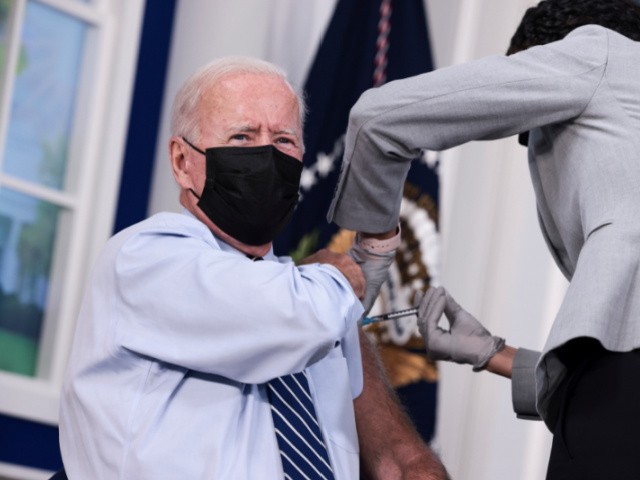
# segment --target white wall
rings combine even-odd
[[[533,194],[528,175],[525,149],[512,138],[494,142],[472,143],[443,153],[441,169],[441,219],[443,246],[442,282],[465,307],[479,318],[495,333],[505,336],[509,343],[540,349],[566,285],[553,265],[538,228]],[[253,55],[274,61],[288,70],[293,81],[302,83],[309,62],[336,0],[237,0],[231,1],[183,0],[178,5],[156,165],[150,211],[179,210],[176,189],[169,171],[167,151],[169,105],[181,82],[198,67],[215,57],[231,54]],[[474,374],[467,366],[442,364],[441,371],[436,447],[455,480],[543,479],[551,436],[541,422],[518,421],[511,410],[509,381],[484,373]],[[505,51],[510,37],[524,11],[532,2],[527,0],[426,0],[435,61],[439,67]]]

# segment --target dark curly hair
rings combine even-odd
[[[635,41],[640,41],[640,6],[634,4],[632,0],[543,0],[536,6],[529,8],[525,13],[518,27],[511,40],[507,53],[509,55],[536,45],[543,45],[563,38],[574,29],[584,25],[595,24],[615,31]]]

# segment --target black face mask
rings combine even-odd
[[[184,139],[187,144],[206,157],[206,181],[201,197],[191,190],[194,195],[199,199],[198,206],[216,226],[235,239],[248,245],[258,246],[270,243],[288,222],[298,201],[298,192],[302,166],[301,162],[270,145],[254,147],[225,147],[207,148],[204,152]]]

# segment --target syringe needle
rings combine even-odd
[[[365,317],[360,320],[360,325],[364,326],[369,324],[387,320],[390,320],[403,317],[417,314],[419,308],[415,307],[394,312],[390,312],[383,314],[370,317]]]

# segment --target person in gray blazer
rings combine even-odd
[[[419,324],[431,357],[473,364],[476,370],[488,369],[512,377],[514,407],[520,416],[542,418],[554,435],[547,479],[640,478],[640,457],[635,439],[640,431],[640,381],[640,305],[640,7],[627,0],[546,0],[527,10],[505,56],[493,56],[390,83],[365,92],[351,110],[341,173],[327,219],[364,237],[385,239],[396,233],[403,185],[412,160],[424,149],[439,151],[474,140],[490,140],[517,134],[526,143],[541,229],[553,257],[570,284],[542,353],[504,346],[504,340],[493,336],[442,289],[430,291],[416,302],[420,305]],[[436,325],[443,310],[451,322],[446,331]]]

